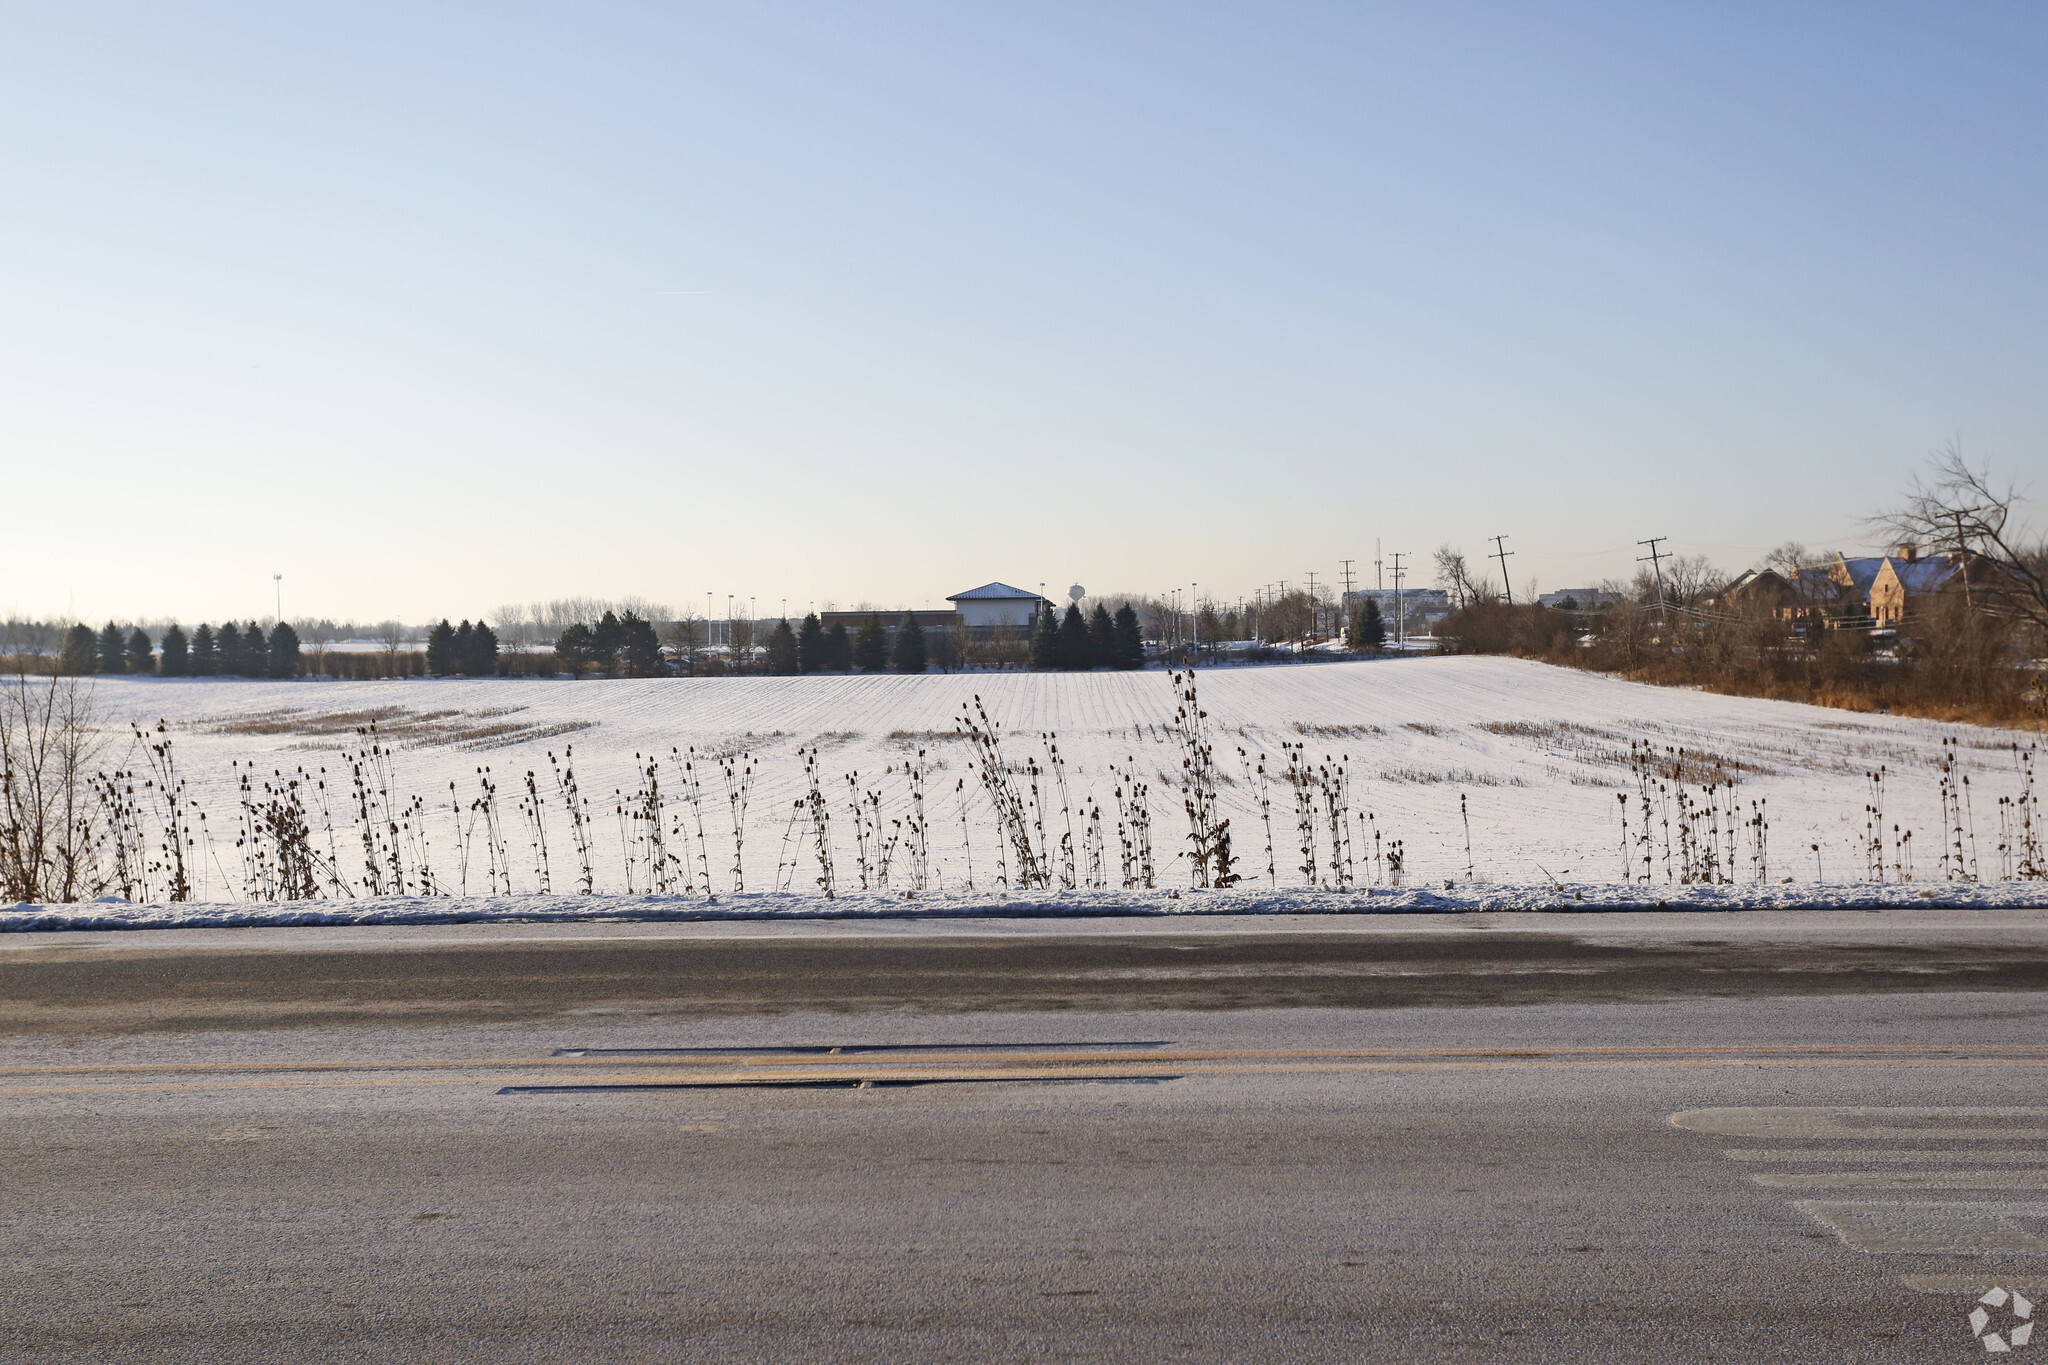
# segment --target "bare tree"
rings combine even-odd
[[[386,620],[379,623],[377,630],[377,638],[381,643],[387,659],[394,659],[407,641],[409,632],[401,622],[396,620]]]
[[[1768,552],[1761,561],[1763,567],[1777,573],[1788,581],[1796,581],[1803,570],[1816,567],[1825,562],[1826,556],[1824,552],[1814,551],[1797,541],[1786,541]]]
[[[82,899],[103,890],[98,859],[101,811],[90,790],[90,766],[102,745],[91,683],[72,676],[34,682],[19,671],[0,685],[0,895],[26,902],[66,902]]]
[[[533,648],[536,636],[536,624],[528,609],[520,604],[504,604],[495,608],[491,618],[502,650],[510,654],[524,654]]]
[[[1490,591],[1472,577],[1465,557],[1462,551],[1446,543],[1438,547],[1433,556],[1436,572],[1436,585],[1450,594],[1455,608],[1461,610],[1476,602],[1488,600],[1493,596]]]
[[[665,623],[661,628],[662,643],[672,651],[677,661],[686,664],[693,663],[699,644],[705,639],[704,622],[693,613],[686,613]]]
[[[1683,608],[1690,608],[1707,598],[1717,595],[1727,580],[1727,576],[1705,557],[1698,555],[1674,555],[1667,560],[1663,568],[1665,599],[1672,605]]]
[[[1972,601],[1992,613],[2048,629],[2048,546],[2023,544],[2024,528],[2012,519],[2022,491],[2009,480],[2002,487],[1993,483],[1988,466],[1973,470],[1964,457],[1960,442],[1953,441],[1933,455],[1927,476],[1916,476],[1901,506],[1871,519],[1869,524],[1888,533],[1888,539],[1955,556],[1963,568]]]

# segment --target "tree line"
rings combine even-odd
[[[848,632],[843,621],[826,628],[816,613],[810,613],[794,630],[785,618],[769,634],[764,661],[769,674],[786,675],[859,671],[869,674],[892,670],[904,674],[923,674],[930,663],[924,628],[907,612],[897,626],[893,643],[879,613],[871,613],[857,632]]]
[[[58,666],[63,674],[160,674],[164,676],[232,676],[287,679],[301,672],[303,661],[299,635],[288,622],[277,622],[267,635],[255,621],[239,628],[232,620],[217,628],[200,623],[189,636],[178,624],[165,628],[159,647],[140,626],[125,633],[111,620],[98,632],[83,624],[75,625],[66,635]]]
[[[1145,660],[1143,637],[1138,617],[1132,606],[1126,602],[1112,617],[1104,605],[1097,604],[1091,617],[1084,617],[1077,604],[1070,604],[1061,619],[1048,607],[1040,611],[1034,631],[1032,657],[1035,668],[1080,672],[1099,667],[1126,670],[1143,668]]]
[[[494,675],[499,671],[499,646],[496,633],[481,619],[473,624],[465,618],[457,628],[444,617],[428,634],[425,653],[427,671],[434,676],[463,676],[478,677]]]

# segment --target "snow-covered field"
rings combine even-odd
[[[922,749],[930,836],[923,904],[967,914],[1023,905],[998,879],[996,822],[955,722],[975,697],[1002,726],[1005,761],[1048,763],[1043,735],[1056,735],[1072,798],[1076,875],[1088,889],[1085,810],[1102,808],[1108,886],[1119,883],[1113,765],[1148,783],[1160,897],[1115,897],[1142,913],[1196,908],[1163,893],[1191,884],[1168,675],[1135,673],[546,681],[279,682],[113,679],[97,683],[97,702],[111,721],[106,763],[132,767],[126,726],[167,722],[178,764],[213,836],[197,896],[215,905],[242,900],[244,873],[232,836],[240,811],[236,762],[327,779],[340,873],[360,883],[363,857],[349,820],[347,751],[361,747],[354,727],[372,718],[393,745],[394,793],[422,798],[437,884],[474,895],[488,891],[487,856],[472,831],[465,868],[457,835],[486,767],[497,786],[515,894],[539,890],[530,836],[514,805],[532,771],[543,795],[553,890],[572,890],[580,874],[549,756],[571,763],[589,806],[597,891],[617,895],[655,890],[643,861],[628,886],[628,845],[612,807],[637,789],[646,757],[660,759],[669,847],[687,867],[699,909],[705,872],[725,908],[789,914],[820,894],[810,815],[791,816],[809,788],[799,750],[816,748],[842,910],[908,906],[910,854],[899,844],[884,888],[870,854],[869,891],[863,900],[852,801],[858,790],[885,838],[909,812],[906,766]],[[1584,672],[1502,658],[1431,658],[1221,670],[1198,675],[1243,884],[1230,901],[1306,888],[1292,788],[1271,783],[1271,845],[1238,751],[1283,774],[1282,745],[1304,745],[1309,765],[1344,768],[1349,788],[1348,848],[1332,856],[1326,807],[1317,818],[1319,884],[1346,862],[1357,908],[1410,908],[1419,888],[1435,888],[1445,905],[1534,900],[1638,904],[1665,897],[1747,904],[1724,890],[1667,884],[1662,829],[1632,851],[1638,878],[1647,852],[1653,884],[1626,888],[1618,793],[1635,791],[1630,742],[1689,751],[1737,776],[1733,797],[1746,821],[1761,801],[1768,816],[1768,889],[1759,887],[1752,829],[1736,834],[1735,878],[1759,904],[1856,898],[1843,884],[1867,880],[1867,774],[1884,765],[1885,823],[1907,832],[1916,886],[1945,883],[1938,768],[1944,738],[1959,739],[1975,833],[1966,850],[1984,881],[1999,875],[1998,800],[2022,791],[2012,744],[2029,736],[1631,684]],[[673,754],[753,756],[743,861],[745,899],[735,898],[730,810],[716,765],[702,765],[704,839],[699,843]],[[1040,781],[1052,860],[1068,827],[1050,777]],[[1985,888],[1964,895],[2002,903],[2033,899],[2031,887]],[[1395,894],[1384,855],[1402,842],[1405,893]],[[494,913],[544,913],[542,901],[493,899]],[[80,910],[99,921],[142,913],[103,905]],[[1062,897],[1038,895],[1039,913],[1062,913]],[[1317,897],[1295,897],[1299,909],[1332,908]],[[1631,796],[1632,832],[1640,839],[1639,803]],[[315,847],[329,847],[315,812]],[[25,927],[27,910],[0,918]]]

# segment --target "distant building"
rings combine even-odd
[[[1384,618],[1392,619],[1397,606],[1412,618],[1419,615],[1432,620],[1447,614],[1452,610],[1449,592],[1438,588],[1416,587],[1400,589],[1398,596],[1395,589],[1358,590],[1344,595],[1342,600],[1347,613],[1369,599],[1377,603]]]
[[[1767,610],[1781,619],[1795,621],[1818,617],[1830,626],[1859,628],[1895,626],[1905,618],[1914,599],[1960,588],[1983,577],[1984,560],[1966,567],[1960,558],[1950,555],[1921,556],[1913,545],[1900,545],[1887,555],[1850,558],[1838,553],[1826,564],[1784,573],[1769,569],[1752,569],[1733,580],[1721,595],[1733,606]]]
[[[945,599],[954,604],[951,610],[915,610],[833,611],[819,613],[823,627],[843,626],[849,634],[858,634],[871,615],[880,618],[890,650],[894,648],[896,634],[906,616],[914,620],[926,637],[928,653],[942,670],[963,661],[973,665],[1022,663],[1028,661],[1031,636],[1040,605],[1051,605],[1038,594],[999,583],[990,583]]]
[[[1613,606],[1621,600],[1620,595],[1594,588],[1577,588],[1539,594],[1538,603],[1546,608],[1569,611],[1589,611],[1605,609]]]
[[[1038,594],[995,581],[946,598],[954,604],[959,626],[965,630],[1006,629],[1031,629],[1042,606],[1050,608],[1050,602]]]
[[[1836,587],[1823,570],[1802,570],[1796,579],[1769,568],[1748,570],[1734,579],[1722,590],[1721,597],[1729,606],[1752,611],[1767,611],[1781,619],[1792,620],[1820,612],[1822,602],[1836,596]],[[1816,592],[1824,586],[1825,592]]]
[[[878,617],[892,646],[896,631],[906,615],[914,619],[921,630],[929,636],[933,631],[948,632],[957,629],[958,619],[953,611],[931,610],[904,611],[898,610],[873,611],[831,611],[819,613],[821,625],[828,631],[836,624],[843,625],[849,634],[856,634],[867,622],[870,616]]]
[[[1985,562],[1980,560],[1968,566],[1956,555],[1919,556],[1916,546],[1900,545],[1891,556],[1886,556],[1873,576],[1868,592],[1869,613],[1879,626],[1894,625],[1904,619],[1914,599],[1962,587],[1972,579],[1982,580],[1982,572],[1971,573]]]

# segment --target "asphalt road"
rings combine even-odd
[[[1507,918],[1356,922],[573,926],[21,936],[0,943],[0,1360],[1786,1360],[1929,1361],[1986,1355],[1966,1315],[1992,1284],[2048,1301],[2048,913]],[[1984,1330],[2025,1325],[2008,1299]]]

